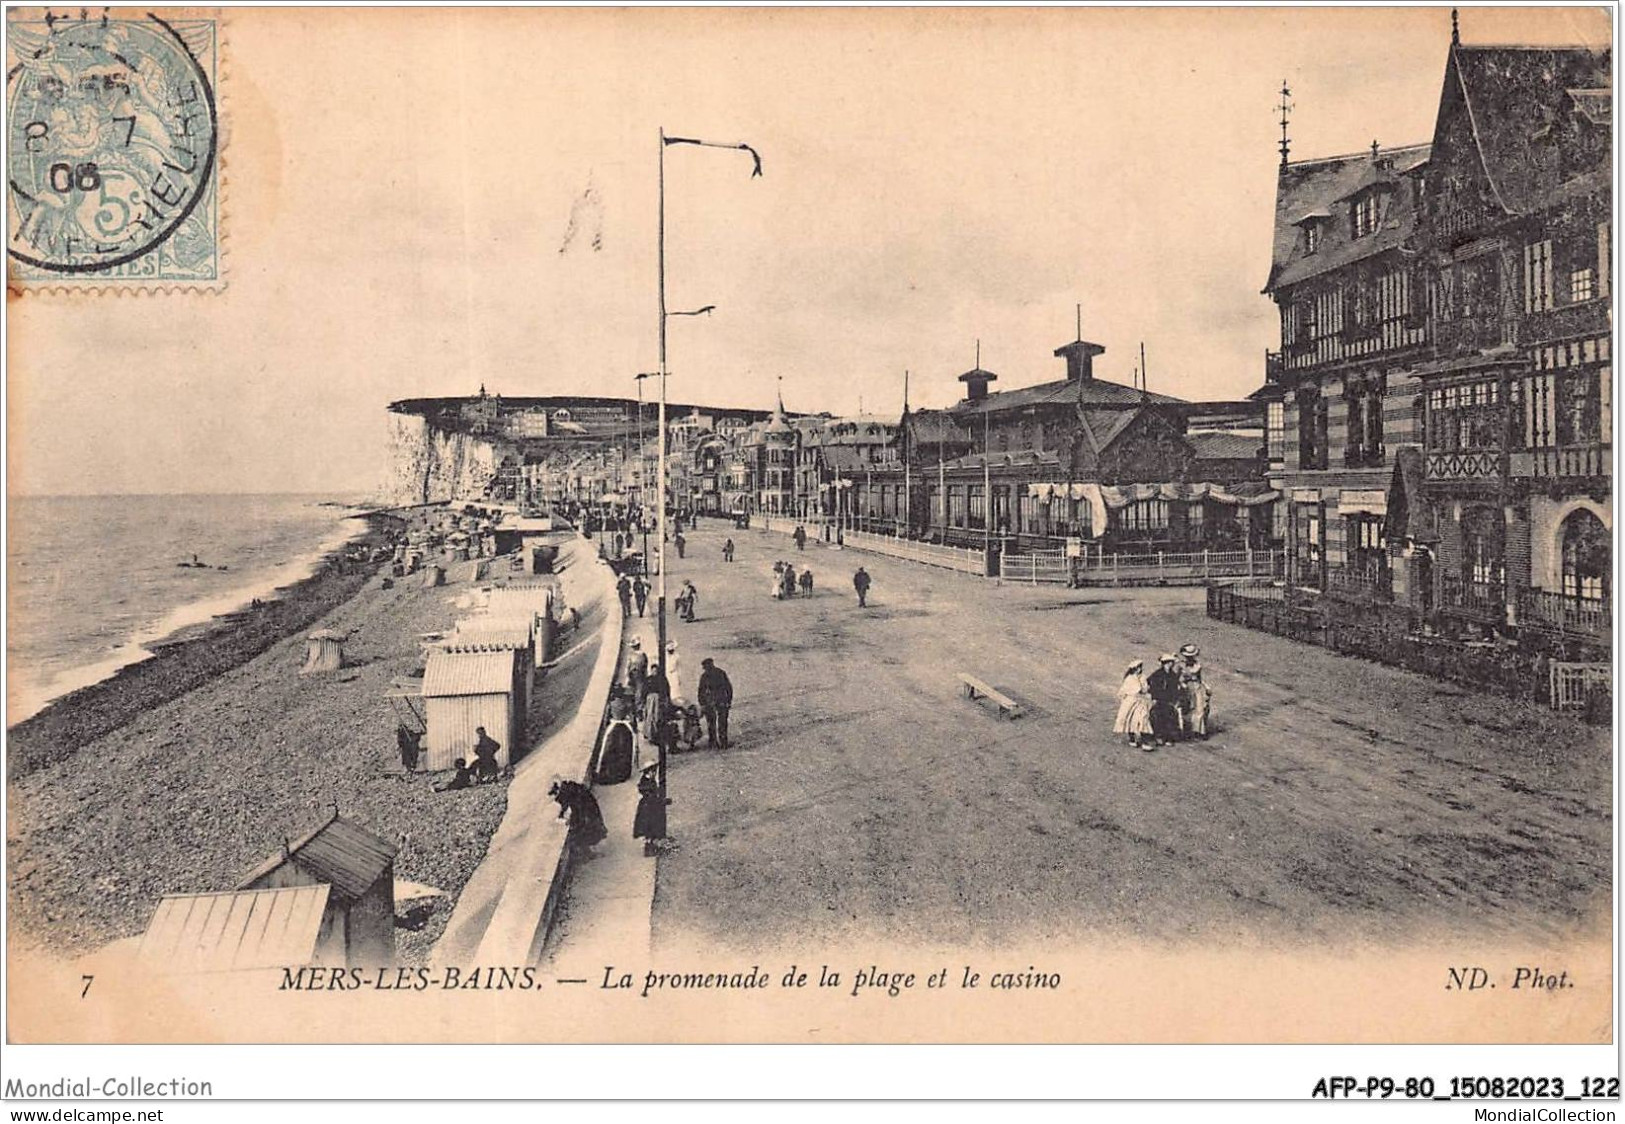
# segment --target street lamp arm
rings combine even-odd
[[[686,311],[669,311],[664,314],[668,317],[677,316],[689,316],[710,315],[715,309],[716,305],[707,305],[698,309]]]
[[[734,143],[712,142],[694,138],[668,137],[661,137],[665,145],[684,144],[723,149],[741,150],[750,154],[753,160],[752,178],[761,177],[763,174],[761,157],[754,148],[744,143]]]

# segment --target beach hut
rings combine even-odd
[[[518,583],[494,588],[490,593],[489,612],[492,617],[524,617],[533,621],[534,641],[533,656],[536,667],[541,668],[552,658],[557,632],[557,607],[559,599],[557,592],[552,586],[540,583]]]
[[[331,893],[329,885],[313,884],[280,888],[230,892],[164,895],[137,946],[137,959],[154,972],[192,976],[225,972],[276,972],[285,968],[346,965],[342,936],[326,924]]]
[[[497,762],[503,766],[509,765],[517,727],[514,688],[516,658],[514,650],[448,650],[443,647],[429,654],[421,688],[427,728],[425,769],[448,770],[459,756],[472,763],[477,728],[483,726],[491,737],[502,743]]]
[[[423,569],[423,587],[428,588],[435,588],[445,584],[445,568],[437,564],[430,564]]]
[[[306,660],[300,671],[300,675],[322,672],[336,671],[342,668],[344,659],[343,645],[347,638],[347,634],[328,629],[324,629],[311,633],[307,638],[307,649]]]
[[[238,892],[321,888],[327,890],[317,943],[327,954],[336,950],[344,967],[391,966],[395,957],[393,860],[398,850],[393,844],[353,822],[339,816],[336,809],[328,820],[296,841],[287,842],[240,882]]]
[[[533,621],[524,617],[475,616],[458,621],[453,636],[442,646],[448,649],[468,650],[482,648],[489,650],[511,650],[515,652],[515,691],[517,724],[522,726],[524,718],[528,713],[533,690],[535,669],[535,630]]]

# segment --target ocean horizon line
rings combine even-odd
[[[297,496],[327,497],[350,495],[365,496],[367,489],[343,489],[272,491],[197,491],[121,492],[7,492],[6,500],[21,499],[139,498],[227,497],[280,497]]]

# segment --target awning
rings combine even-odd
[[[1098,535],[1107,527],[1107,509],[1100,485],[1093,483],[1075,483],[1033,483],[1028,486],[1029,495],[1037,498],[1047,504],[1053,496],[1062,500],[1087,501],[1090,507],[1090,526]]]
[[[1028,485],[1029,495],[1046,501],[1053,496],[1088,501],[1106,508],[1119,509],[1136,502],[1154,499],[1188,502],[1207,500],[1223,504],[1245,507],[1261,506],[1276,502],[1280,492],[1266,488],[1256,492],[1233,491],[1228,485],[1209,482],[1188,483],[1151,483],[1115,486],[1090,483],[1036,483]],[[1104,509],[1097,514],[1104,520]]]

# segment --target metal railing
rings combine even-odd
[[[1607,599],[1596,600],[1583,599],[1543,590],[1531,589],[1520,592],[1517,606],[1519,624],[1592,638],[1609,639],[1612,631],[1611,604]]]
[[[1513,475],[1543,477],[1601,477],[1611,475],[1611,446],[1607,444],[1584,444],[1533,449],[1525,456],[1513,455]]]
[[[1351,563],[1329,567],[1327,573],[1327,592],[1333,595],[1366,600],[1392,600],[1392,576],[1389,568],[1376,564],[1362,565]]]
[[[1442,606],[1447,609],[1459,610],[1495,621],[1505,621],[1505,591],[1502,583],[1470,581],[1453,574],[1445,574],[1442,581]]]

